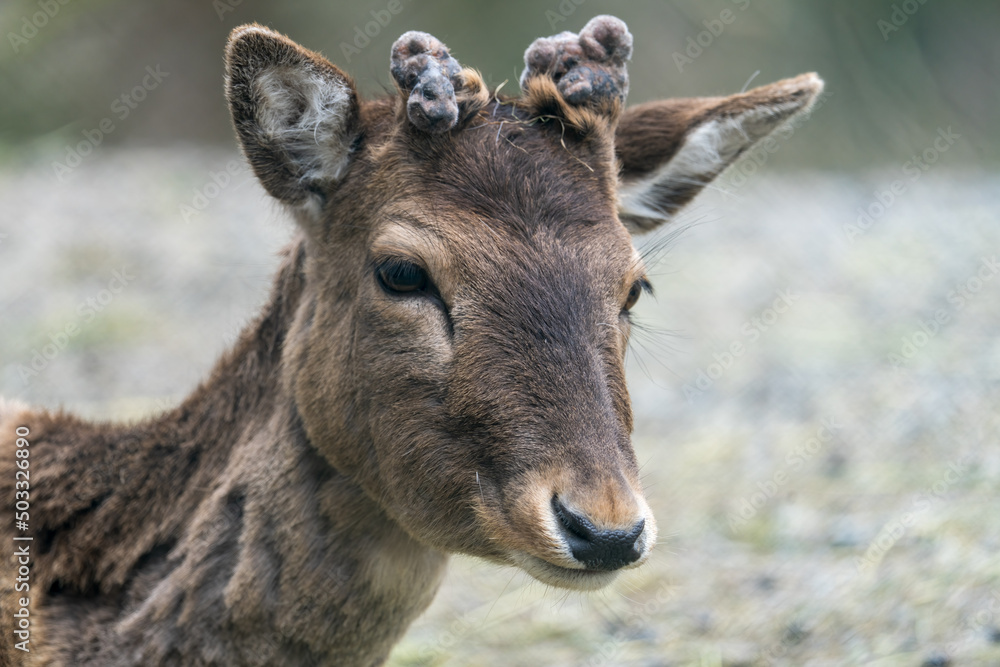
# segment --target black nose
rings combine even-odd
[[[603,530],[596,528],[590,520],[581,514],[570,510],[559,501],[558,497],[553,497],[552,502],[553,509],[563,529],[563,533],[574,558],[592,570],[616,570],[636,561],[641,555],[635,545],[644,528],[644,518],[627,530]]]

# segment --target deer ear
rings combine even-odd
[[[810,73],[727,97],[675,99],[648,103],[630,108],[622,116],[616,134],[616,153],[621,166],[618,194],[620,219],[634,232],[648,231],[669,220],[700,191],[746,150],[793,117],[809,109],[824,87],[820,77]]]
[[[237,135],[249,163],[265,189],[278,200],[295,207],[321,206],[327,194],[343,176],[349,164],[354,140],[358,132],[358,105],[356,91],[350,78],[320,55],[305,49],[284,36],[256,24],[237,27],[231,34],[226,49],[226,94]]]

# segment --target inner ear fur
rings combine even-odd
[[[317,53],[305,49],[283,35],[256,24],[237,27],[231,34],[226,49],[226,95],[239,142],[254,172],[266,190],[281,202],[298,207],[319,200],[341,179],[349,164],[353,140],[357,134],[358,102],[355,87],[350,77]]]
[[[823,88],[823,81],[813,72],[726,97],[684,98],[652,102],[629,108],[623,113],[615,135],[616,153],[620,166],[619,195],[619,218],[634,232],[650,230],[672,218],[708,184],[745,151],[799,114],[806,112],[814,103]]]

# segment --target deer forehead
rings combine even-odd
[[[584,281],[604,288],[603,292],[615,299],[645,275],[645,266],[626,229],[615,219],[588,224],[528,225],[499,218],[486,218],[470,214],[459,207],[439,205],[429,214],[425,205],[411,202],[410,206],[394,205],[385,212],[383,221],[375,226],[368,253],[372,261],[389,258],[401,258],[423,266],[446,296],[489,287],[490,283],[503,284],[565,282],[572,280],[568,274],[579,276],[572,282]]]
[[[435,275],[500,266],[509,270],[512,263],[544,261],[546,254],[576,259],[580,269],[614,274],[614,280],[635,280],[644,272],[628,229],[618,220],[615,165],[609,158],[611,151],[572,151],[560,142],[557,128],[517,127],[491,122],[454,131],[446,142],[394,135],[370,142],[368,164],[377,165],[373,171],[363,170],[348,185],[373,203],[368,208],[370,256],[396,256],[415,260]],[[519,145],[508,143],[506,133],[513,132]]]

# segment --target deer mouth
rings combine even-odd
[[[604,570],[588,569],[584,567],[574,568],[557,565],[541,558],[522,552],[513,553],[513,559],[517,566],[542,583],[571,590],[588,591],[598,590],[611,584],[617,577],[620,571],[616,570]]]

